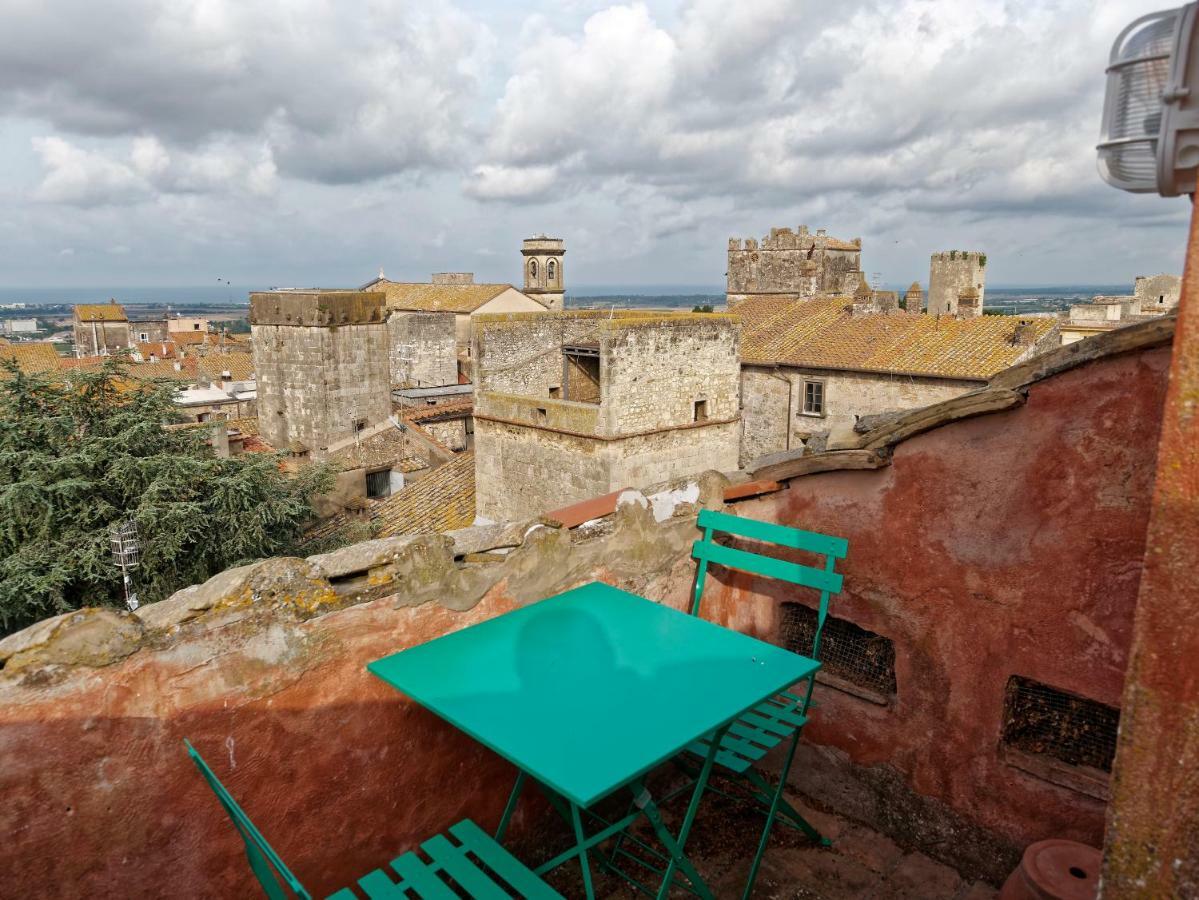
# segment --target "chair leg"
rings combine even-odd
[[[524,770],[519,770],[513,789],[507,802],[495,835],[496,842],[501,843],[523,789],[527,776]]]
[[[831,846],[831,841],[825,837],[812,825],[784,798],[780,798],[778,813],[792,823],[810,839],[824,846]],[[776,789],[762,775],[752,768],[743,773],[747,780],[751,782],[758,792],[758,797],[764,805],[768,806]]]
[[[797,730],[793,735],[788,753],[783,765],[778,784],[774,791],[773,798],[768,811],[767,817],[753,862],[748,876],[741,900],[748,900],[758,873],[763,855],[766,849],[772,829],[782,801],[782,796],[797,747],[800,732]]]

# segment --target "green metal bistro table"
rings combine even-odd
[[[526,780],[535,780],[574,830],[575,845],[537,869],[538,875],[578,857],[588,898],[594,897],[588,852],[644,815],[661,845],[662,880],[656,895],[663,897],[682,874],[694,894],[711,899],[711,893],[683,851],[723,732],[739,715],[809,675],[820,666],[815,661],[601,583],[594,582],[368,664],[369,671],[513,763],[520,772],[495,836],[501,840]],[[643,778],[650,770],[702,737],[714,738],[677,836],[665,827]],[[627,786],[632,792],[635,811],[616,821],[606,821],[590,810],[598,801]],[[584,817],[598,831],[584,832]]]

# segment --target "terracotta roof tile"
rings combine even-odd
[[[850,300],[839,298],[786,302],[766,298],[745,300],[734,311],[743,319],[742,358],[745,363],[792,365],[807,368],[843,369],[960,378],[985,379],[1025,358],[1033,348],[1013,341],[1018,324],[1027,322],[1037,342],[1058,326],[1056,320],[1044,317],[982,316],[961,319],[945,316],[864,314],[852,315]]]
[[[123,306],[114,302],[104,304],[86,304],[74,306],[74,312],[79,321],[128,321]]]
[[[440,533],[472,525],[475,518],[475,469],[473,452],[465,452],[374,506],[370,514],[377,536],[384,537],[402,534],[421,534]]]
[[[65,359],[59,356],[53,344],[49,342],[30,342],[6,343],[0,347],[0,360],[14,360],[19,370],[25,374],[50,372],[60,369]]]
[[[435,405],[418,407],[406,409],[403,414],[404,420],[416,423],[446,415],[470,415],[473,411],[473,398],[466,399]]]
[[[506,284],[470,284],[464,285],[420,283],[399,283],[383,279],[367,285],[365,290],[385,293],[387,309],[437,312],[471,313],[513,286]]]
[[[373,469],[383,467],[397,468],[404,473],[414,472],[428,467],[428,462],[417,452],[413,442],[405,440],[404,433],[394,427],[390,427],[329,454],[330,463],[345,471],[360,468]]]
[[[252,354],[244,351],[234,351],[222,353],[212,353],[202,356],[197,360],[198,370],[200,374],[217,381],[223,380],[223,375],[226,371],[230,373],[230,380],[237,381],[249,381],[254,380],[255,372]]]

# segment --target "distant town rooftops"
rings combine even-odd
[[[749,299],[736,306],[736,313],[743,318],[742,355],[743,363],[905,374],[983,380],[1020,360],[1058,325],[1054,319],[1044,317],[982,316],[962,319],[948,316],[867,314],[854,316],[849,298],[831,298],[781,303],[770,299]]]
[[[121,304],[113,302],[105,304],[83,304],[74,306],[74,313],[77,319],[82,322],[125,322],[129,320]]]

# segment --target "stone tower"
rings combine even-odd
[[[523,240],[522,251],[524,274],[524,285],[523,292],[551,310],[562,310],[564,306],[564,275],[563,271],[564,243],[562,239],[540,235]]]
[[[915,315],[920,315],[924,300],[923,292],[918,282],[913,282],[905,294],[904,302],[905,304],[905,310],[908,314]]]
[[[251,293],[250,318],[256,378],[259,429],[264,439],[280,450],[290,449],[321,457],[325,448],[391,416],[388,330],[384,317],[385,294],[378,292],[337,291],[277,291]]]
[[[944,251],[932,254],[928,298],[928,311],[929,315],[948,314],[953,315],[959,312],[959,295],[965,289],[972,288],[977,291],[977,311],[970,314],[981,314],[984,302],[986,254],[976,251]]]

